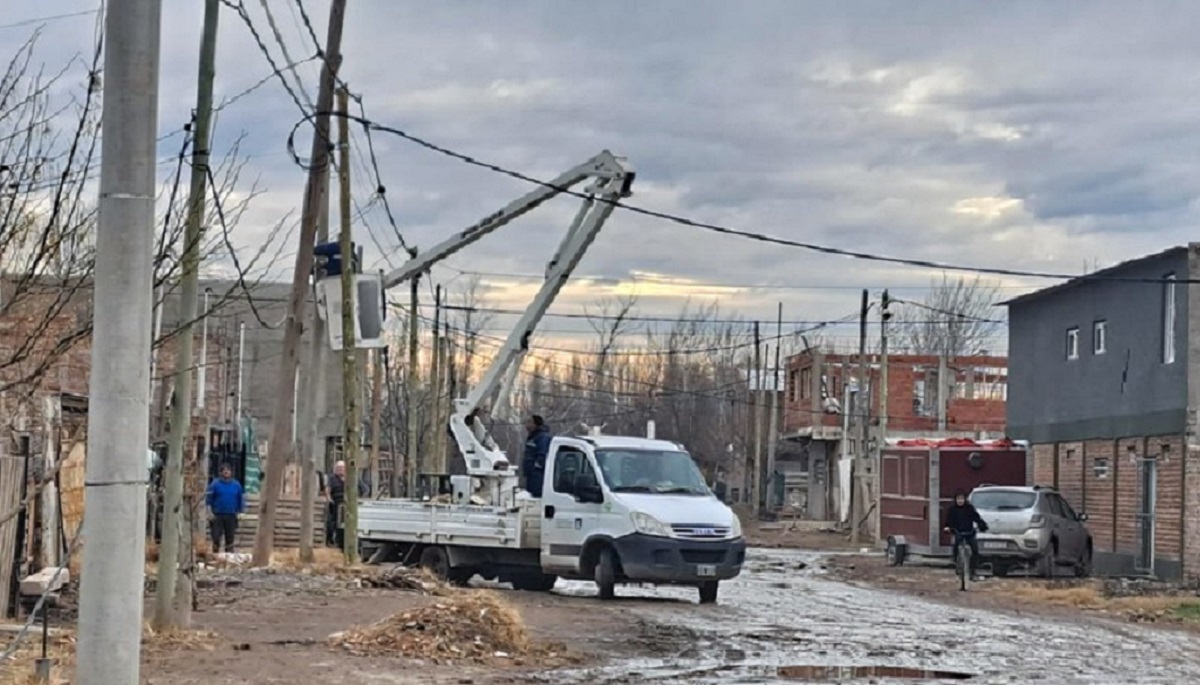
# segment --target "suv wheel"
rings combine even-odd
[[[1050,545],[1037,562],[1037,575],[1044,578],[1053,579],[1057,568],[1057,558],[1058,554],[1057,545],[1057,541],[1051,541]]]
[[[1086,578],[1091,576],[1093,563],[1093,550],[1091,544],[1089,543],[1074,569],[1076,577],[1081,578]]]

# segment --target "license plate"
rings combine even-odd
[[[714,565],[698,565],[696,571],[698,577],[711,577],[715,576],[716,568]]]
[[[983,543],[983,549],[1003,549],[1007,548],[1007,543],[1003,542],[987,542]]]

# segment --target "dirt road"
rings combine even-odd
[[[1069,685],[1177,683],[1200,679],[1200,638],[1184,632],[1159,630],[1087,618],[1054,618],[958,607],[900,593],[854,587],[825,578],[814,555],[794,551],[755,551],[743,576],[722,586],[719,606],[697,607],[691,590],[626,588],[623,609],[632,615],[691,636],[687,650],[668,658],[636,658],[544,677],[541,681],[558,685],[581,683],[769,683],[828,682],[865,683],[966,682],[974,685],[1042,682]],[[593,594],[587,585],[566,584],[557,591],[566,594]],[[818,667],[859,667],[860,680],[851,669],[836,674]],[[899,667],[891,673],[919,677],[889,678],[889,671],[864,667]],[[635,597],[658,600],[636,602]]]

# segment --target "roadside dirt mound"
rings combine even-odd
[[[464,660],[485,661],[531,655],[535,651],[518,611],[494,593],[486,590],[457,593],[424,607],[404,611],[376,623],[331,636],[330,642],[355,654],[377,656],[401,656],[438,661]]]

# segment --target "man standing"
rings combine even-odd
[[[334,466],[333,472],[326,480],[325,495],[327,499],[326,526],[326,545],[340,549],[344,547],[344,529],[342,525],[342,510],[345,500],[345,461],[337,461]],[[358,493],[360,498],[367,496],[369,492],[365,483],[360,479],[358,483]]]
[[[553,436],[546,424],[543,417],[535,414],[526,419],[525,424],[527,435],[522,466],[526,481],[526,490],[534,497],[538,498],[542,497],[545,465],[549,449]]]
[[[212,516],[211,527],[214,553],[222,551],[222,540],[224,540],[223,551],[230,554],[235,551],[238,517],[245,510],[245,500],[242,485],[234,479],[231,466],[227,463],[221,465],[219,478],[213,480],[208,487],[206,494],[206,502]]]

